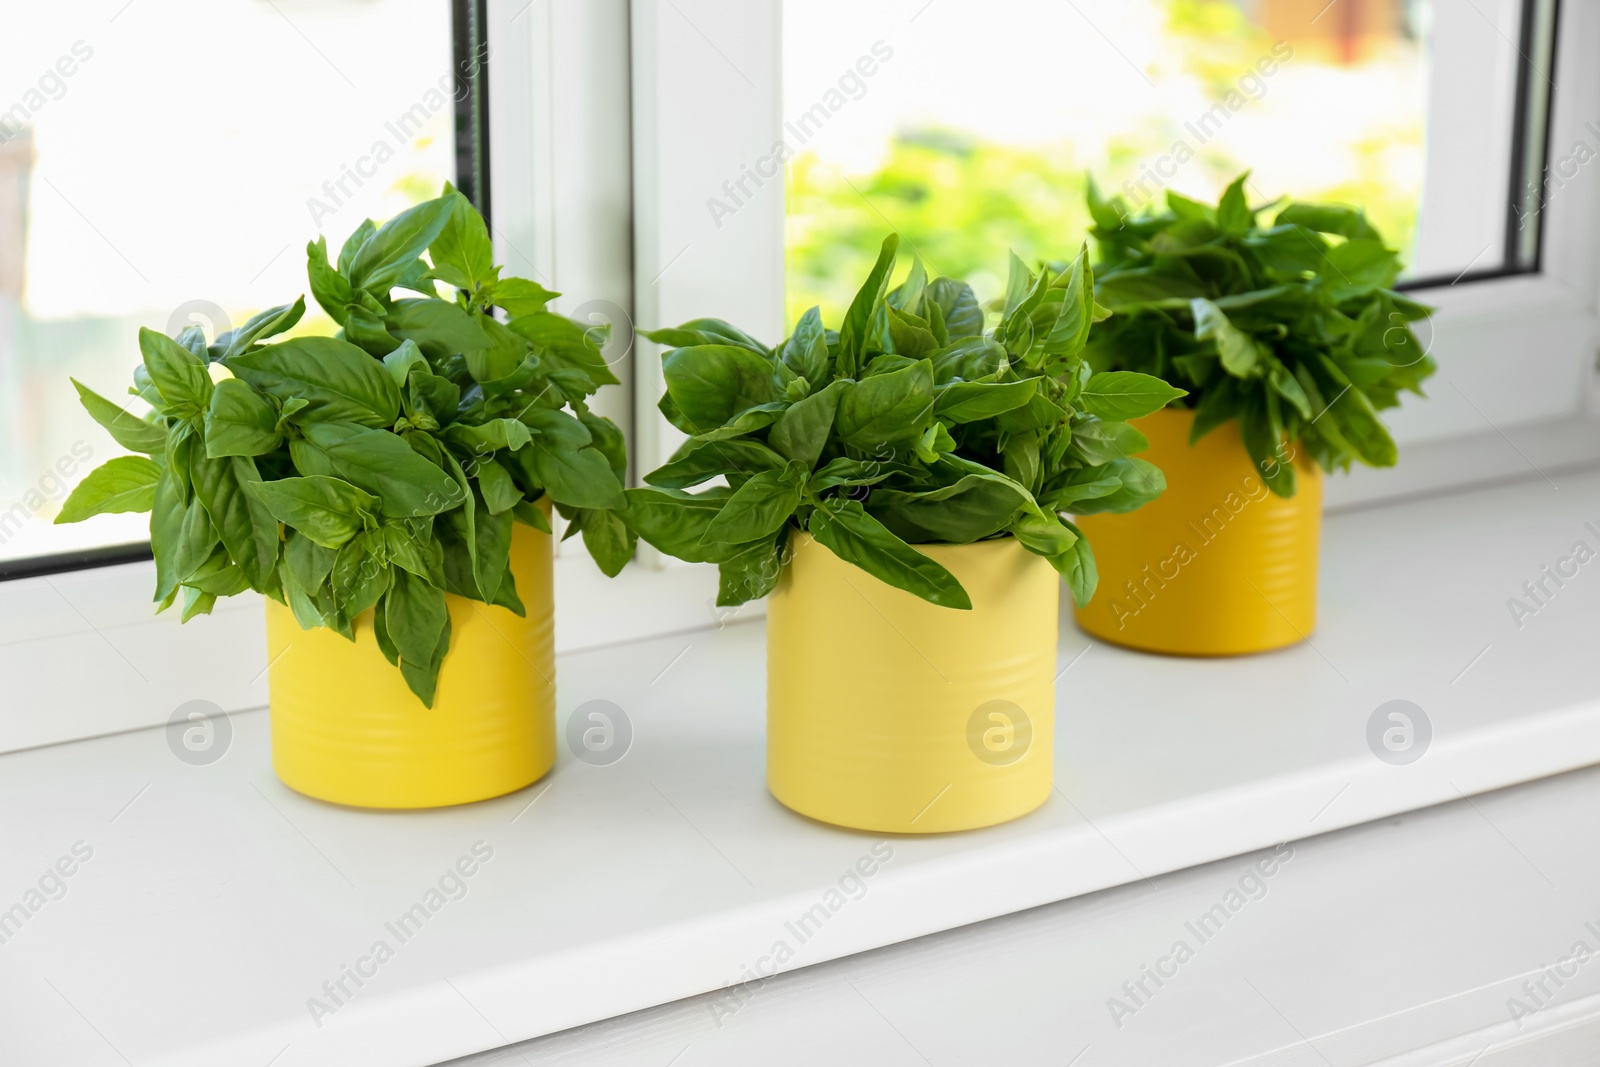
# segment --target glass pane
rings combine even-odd
[[[1513,126],[1517,95],[1522,4],[1516,0],[1475,0],[1470,5],[1382,0],[990,0],[980,7],[932,0],[868,3],[852,0],[807,0],[784,5],[785,139],[789,147],[787,259],[790,319],[817,302],[833,317],[843,311],[886,231],[896,228],[939,272],[971,278],[981,297],[994,298],[1003,287],[1007,248],[1030,260],[1071,258],[1086,229],[1085,175],[1092,172],[1105,192],[1121,192],[1133,207],[1160,206],[1168,189],[1213,202],[1232,178],[1249,168],[1252,203],[1284,196],[1358,203],[1420,278],[1505,268]]]
[[[0,19],[0,464],[0,560],[146,539],[146,515],[103,516],[78,525],[51,525],[67,492],[88,470],[120,451],[79,406],[68,375],[138,412],[143,405],[125,393],[138,357],[136,331],[143,325],[173,333],[193,322],[212,334],[306,291],[304,246],[321,232],[334,250],[363,218],[389,216],[431,195],[454,174],[453,97],[461,83],[452,68],[450,5],[443,0],[214,0],[178,3],[113,0],[94,4],[12,4]],[[307,296],[310,309],[296,333],[332,333],[336,328]]]

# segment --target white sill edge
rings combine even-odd
[[[1498,564],[1484,546],[1505,542],[1505,520],[1475,541],[1458,533],[1463,516],[1514,516],[1528,532],[1516,555],[1541,563],[1600,497],[1600,478],[1589,476],[1548,501],[1541,485],[1522,485],[1330,519],[1324,578],[1335,588],[1314,641],[1355,677],[1346,691],[1311,649],[1214,663],[1151,659],[1101,646],[1063,681],[1057,796],[1032,817],[987,832],[891,841],[896,857],[782,970],[797,967],[1600,761],[1600,683],[1573,652],[1600,619],[1600,578],[1576,581],[1535,620],[1544,630],[1537,644],[1473,628],[1474,613],[1445,602],[1419,637],[1417,604],[1472,586],[1495,615],[1529,564]],[[0,947],[0,993],[21,1019],[54,1022],[64,1009],[31,978],[30,956],[58,982],[65,963],[90,952],[120,996],[74,987],[78,1008],[137,1062],[263,1064],[287,1047],[280,1064],[428,1064],[706,991],[738,978],[874,839],[821,827],[787,814],[759,790],[760,697],[735,696],[759,680],[760,628],[742,624],[721,630],[563,657],[563,713],[632,668],[645,680],[688,639],[680,696],[661,691],[661,708],[639,713],[661,745],[608,769],[559,765],[549,785],[568,794],[567,807],[542,800],[505,845],[507,878],[544,911],[560,909],[540,865],[604,834],[635,833],[587,862],[596,884],[566,904],[613,909],[654,891],[663,875],[648,839],[666,833],[705,893],[648,923],[552,949],[517,951],[511,941],[555,939],[561,924],[538,925],[515,896],[490,899],[464,930],[440,930],[438,961],[415,954],[317,1028],[276,1000],[241,1004],[227,992],[244,977],[180,936],[185,916],[163,913],[161,896],[230,891],[267,937],[332,924],[324,974],[351,955],[344,927],[352,908],[315,854],[282,850],[288,832],[270,820],[237,830],[267,859],[304,867],[278,871],[277,915],[254,906],[248,886],[203,883],[151,888],[149,861],[118,857],[109,838],[102,897],[72,906],[99,906],[100,924],[66,910]],[[0,757],[0,816],[19,803],[44,814],[6,861],[5,886],[24,884],[34,854],[71,832],[73,776],[105,780],[108,797],[136,778],[155,781],[146,809],[120,825],[150,843],[181,847],[192,811],[180,805],[164,823],[157,789],[228,812],[262,790],[321,849],[372,843],[396,831],[409,846],[428,826],[326,808],[276,787],[264,758],[264,715],[238,715],[237,755],[226,778],[172,767],[155,730]],[[1381,764],[1348,736],[1381,695],[1408,696],[1436,709],[1438,734],[1426,757],[1406,768]],[[139,1001],[137,943],[163,927],[213,990],[165,998],[166,1020]],[[1427,547],[1429,559],[1388,565],[1418,582],[1405,603],[1363,604],[1336,583],[1345,572],[1384,570],[1371,559],[1401,518],[1410,543]],[[1234,700],[1231,722],[1194,689],[1226,690],[1238,678],[1307,693],[1303,718]],[[456,838],[504,825],[538,787],[524,794],[426,819],[447,822]],[[1488,635],[1506,649],[1475,667],[1470,689],[1421,668],[1466,661]],[[178,1023],[197,995],[231,1019],[205,1038]],[[404,857],[381,856],[355,875],[420,886]],[[60,1063],[121,1063],[104,1045],[77,1033]],[[1154,772],[1122,765],[1108,732],[1134,731]],[[495,927],[498,906],[511,917],[494,952],[472,946],[477,926]],[[1418,677],[1396,677],[1394,658],[1344,659],[1363,647],[1396,650]],[[288,958],[249,969],[258,983],[295,970],[305,961]],[[701,824],[677,829],[644,784]],[[1217,741],[1191,732],[1198,717],[1238,736]],[[726,868],[721,851],[755,873],[753,891]],[[1070,658],[1085,640],[1064,622],[1063,647]],[[0,1044],[45,1038],[18,1026]],[[705,731],[732,743],[706,753]],[[316,886],[308,901],[286,892]],[[315,990],[292,982],[294,1000]]]

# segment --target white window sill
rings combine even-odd
[[[811,1067],[816,1064],[1138,1067],[1179,1064],[1224,1067],[1559,1067],[1596,1064],[1600,1042],[1600,969],[1591,962],[1600,936],[1600,853],[1572,845],[1600,816],[1600,768],[1591,767],[1016,913],[460,1059],[439,1067],[647,1067]]]
[[[11,906],[80,840],[94,853],[0,948],[0,1062],[75,1064],[425,1065],[739,982],[782,942],[790,969],[1600,761],[1600,673],[1593,668],[1593,635],[1600,630],[1600,562],[1585,566],[1518,630],[1505,603],[1581,540],[1600,550],[1600,474],[1587,473],[1401,504],[1330,517],[1324,542],[1321,623],[1312,644],[1258,658],[1211,661],[1159,659],[1092,644],[1063,622],[1056,796],[1033,816],[984,832],[888,841],[893,854],[803,942],[789,925],[821,901],[880,839],[817,825],[785,811],[763,789],[763,630],[757,621],[561,657],[560,717],[593,698],[616,702],[634,722],[633,749],[614,766],[591,767],[564,755],[551,777],[522,793],[468,808],[399,815],[335,808],[293,795],[271,775],[264,713],[237,714],[227,756],[205,768],[177,761],[159,728],[0,756],[0,911]],[[1377,706],[1396,697],[1420,704],[1433,723],[1431,748],[1409,767],[1384,764],[1367,749],[1366,721]],[[494,855],[404,944],[388,928],[481,840]],[[306,1004],[382,940],[394,954],[318,1029]],[[48,701],[29,697],[26,715],[50,715]]]

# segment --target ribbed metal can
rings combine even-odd
[[[1161,496],[1130,513],[1084,516],[1077,523],[1091,541],[1099,571],[1099,589],[1088,607],[1076,611],[1077,625],[1097,639],[1138,650],[1189,656],[1223,656],[1269,651],[1306,640],[1315,628],[1323,485],[1319,467],[1289,443],[1278,462],[1293,463],[1298,489],[1292,498],[1272,494],[1245,448],[1236,423],[1226,423],[1190,445],[1193,411],[1165,408],[1134,423],[1150,440],[1150,448],[1140,456],[1163,470],[1168,486]]]
[[[289,609],[269,599],[266,606],[273,767],[282,782],[299,792],[326,801],[371,808],[422,808],[462,804],[507,794],[531,784],[548,772],[555,759],[552,557],[550,536],[518,522],[512,532],[511,571],[527,616],[519,617],[507,609],[447,594],[452,630],[450,647],[441,667],[433,708],[425,707],[376,645],[371,611],[354,621],[354,643],[328,629],[302,630]]]
[[[930,833],[994,825],[1020,816],[1043,804],[1052,789],[1059,578],[1048,562],[1008,537],[965,545],[921,545],[916,548],[949,570],[965,588],[974,606],[970,611],[932,605],[847,563],[805,533],[791,536],[792,555],[770,599],[768,613],[768,785],[774,797],[795,811],[830,824],[881,832]]]

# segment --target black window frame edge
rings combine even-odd
[[[451,0],[452,58],[458,86],[455,96],[454,119],[456,187],[477,207],[488,223],[490,215],[488,62],[492,51],[488,46],[487,0]],[[142,562],[154,559],[149,541],[74,550],[0,561],[0,582]]]
[[[1523,0],[1520,13],[1517,75],[1515,84],[1507,201],[1502,238],[1501,265],[1476,271],[1469,267],[1456,276],[1438,275],[1402,280],[1395,288],[1410,292],[1459,284],[1533,275],[1542,273],[1546,226],[1542,181],[1548,168],[1556,94],[1557,45],[1562,11],[1561,0]],[[1533,228],[1531,242],[1524,229],[1531,216]]]

